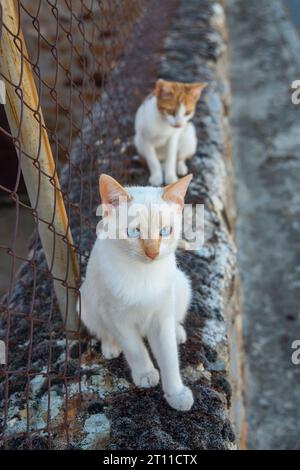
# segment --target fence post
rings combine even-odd
[[[38,228],[40,237],[46,257],[49,269],[54,278],[54,286],[58,302],[67,331],[78,331],[79,326],[76,311],[76,288],[78,283],[79,271],[71,233],[58,178],[33,76],[26,46],[19,22],[19,16],[18,7],[15,0],[1,0],[3,26],[0,47],[0,70],[5,80],[6,86],[6,103],[5,108],[12,135],[17,141],[20,146],[19,157],[23,175],[32,207],[36,209],[38,216]]]

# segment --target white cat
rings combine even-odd
[[[191,390],[183,384],[180,373],[177,344],[185,342],[186,334],[182,325],[191,299],[191,290],[189,278],[176,266],[175,251],[179,240],[171,234],[181,226],[184,197],[192,176],[188,175],[165,188],[143,187],[123,187],[115,180],[109,176],[102,174],[99,183],[102,204],[107,204],[119,213],[124,208],[124,204],[119,202],[120,196],[126,203],[126,213],[137,203],[140,209],[138,216],[129,224],[121,216],[119,222],[120,235],[118,239],[103,239],[103,229],[98,230],[98,236],[90,256],[85,279],[81,287],[80,311],[82,320],[90,332],[102,342],[102,353],[108,359],[115,358],[123,351],[131,370],[133,381],[139,387],[155,387],[159,381],[159,372],[154,367],[142,338],[147,338],[160,370],[164,395],[170,406],[178,410],[189,410],[193,404],[193,396]],[[113,212],[110,208],[107,213],[107,219],[113,222]],[[152,238],[148,238],[148,229],[150,223]]]
[[[139,154],[146,159],[150,173],[149,181],[151,185],[158,186],[163,184],[163,179],[168,184],[178,181],[177,175],[184,176],[189,172],[185,161],[193,156],[196,150],[197,142],[195,127],[190,121],[194,115],[197,102],[203,90],[208,85],[204,83],[189,83],[171,82],[159,79],[156,84],[154,93],[144,100],[137,112],[135,120],[135,136],[134,141]],[[164,164],[164,176],[161,162]]]

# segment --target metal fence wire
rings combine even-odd
[[[0,109],[0,258],[9,273],[9,285],[1,302],[0,321],[0,334],[2,357],[0,368],[0,448],[12,449],[43,448],[67,448],[76,441],[74,435],[81,432],[80,423],[74,418],[83,401],[81,386],[82,354],[92,354],[92,341],[84,337],[74,308],[90,250],[95,240],[96,210],[99,203],[98,178],[103,170],[125,183],[146,183],[147,174],[144,164],[136,155],[132,142],[134,113],[143,98],[151,89],[157,77],[157,66],[163,50],[163,40],[177,6],[177,0],[7,0],[0,0],[0,83],[5,92]],[[19,242],[24,237],[22,219],[31,219],[35,227],[27,254],[19,253]],[[5,242],[1,232],[6,224],[6,208],[13,209],[14,224],[9,243]]]

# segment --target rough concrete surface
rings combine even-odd
[[[197,153],[189,165],[194,177],[188,196],[188,202],[205,203],[205,228],[206,242],[203,248],[196,252],[179,251],[177,260],[192,279],[194,295],[187,321],[188,342],[180,348],[181,366],[184,380],[194,390],[195,404],[191,412],[181,413],[171,409],[166,403],[160,386],[149,390],[141,390],[133,386],[129,371],[122,357],[109,362],[102,359],[99,342],[69,341],[62,336],[60,316],[51,295],[52,287],[46,271],[39,270],[33,274],[30,266],[24,266],[6,312],[15,309],[23,314],[10,316],[10,341],[9,366],[11,370],[24,370],[24,375],[11,375],[7,389],[2,382],[2,390],[7,396],[2,403],[2,435],[6,438],[5,446],[11,448],[25,448],[29,445],[25,431],[30,431],[32,447],[129,449],[235,449],[235,438],[229,415],[232,393],[228,375],[229,357],[226,318],[227,310],[234,297],[235,255],[232,220],[232,199],[229,189],[232,176],[228,140],[228,121],[227,117],[229,96],[225,69],[219,67],[226,51],[222,10],[218,4],[207,0],[181,0],[167,36],[161,58],[159,75],[166,78],[190,81],[209,81],[209,86],[201,102],[195,119],[199,140]],[[97,188],[98,173],[105,168],[108,151],[97,138],[97,132],[88,122],[83,130],[85,143],[89,151],[85,152],[82,143],[75,148],[72,157],[72,170],[66,165],[61,178],[63,189],[70,187],[70,197],[72,204],[70,211],[72,234],[82,253],[89,250],[94,234],[84,220],[92,215],[94,225],[96,221],[95,213],[98,202],[97,192],[87,188]],[[109,89],[95,109],[94,120],[105,137],[112,97],[125,111],[130,94],[139,84],[139,71],[146,66],[149,57],[144,54],[138,57],[134,75],[121,67],[111,81],[122,76],[119,93],[109,97]],[[145,165],[132,154],[132,128],[134,112],[120,115],[122,131],[128,129],[128,136],[120,143],[116,134],[116,145],[109,148],[110,156],[115,163],[111,170],[114,176],[118,174],[118,157],[129,158],[127,183],[145,184],[147,180]],[[44,255],[40,247],[35,253],[35,265],[45,267]],[[51,326],[51,341],[49,335],[49,323],[32,323],[32,319],[48,319]],[[2,335],[7,327],[5,314],[1,324]],[[36,294],[32,302],[32,282],[36,281]],[[28,352],[29,338],[32,333],[32,349]],[[29,323],[27,315],[30,306],[33,312]],[[86,256],[81,265],[83,275],[86,263]],[[7,415],[3,411],[3,404],[9,409]],[[28,355],[31,375],[28,377]],[[153,35],[151,23],[148,34]],[[115,121],[114,132],[119,131]],[[48,363],[49,347],[52,352]],[[73,181],[69,187],[70,173]]]
[[[299,40],[292,30],[292,24],[278,0],[253,0],[249,2],[241,0],[228,0],[226,4],[229,26],[232,88],[233,97],[232,110],[232,121],[237,188],[237,238],[239,266],[243,297],[242,303],[246,374],[248,435],[247,444],[250,449],[300,449],[300,410],[299,403],[300,367],[291,363],[291,343],[300,337],[300,167],[300,108],[292,104],[290,87],[293,80],[300,79],[299,55],[293,53],[299,48]]]

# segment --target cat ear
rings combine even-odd
[[[208,83],[205,82],[201,83],[187,84],[186,86],[189,93],[194,100],[197,101],[199,100],[203,91],[208,85]]]
[[[166,81],[162,79],[158,79],[155,86],[155,94],[157,98],[168,98],[173,96],[173,83],[171,82]]]
[[[184,198],[187,191],[189,185],[194,175],[190,174],[169,185],[164,188],[163,197],[163,199],[169,202],[173,202],[180,205],[182,209],[184,205]]]
[[[126,190],[126,189],[121,186],[115,179],[105,174],[101,174],[99,180],[99,188],[102,204],[110,204],[116,206],[119,204],[120,198],[127,200],[129,202],[132,198]]]

